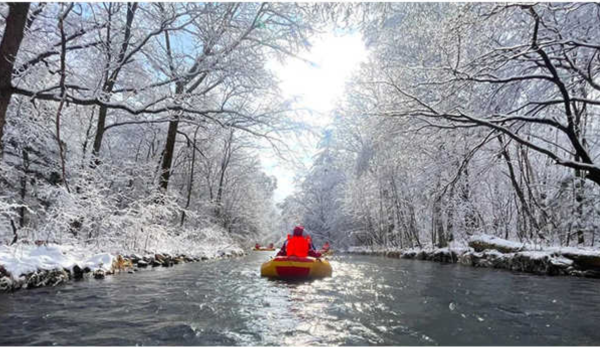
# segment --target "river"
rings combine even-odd
[[[422,261],[351,255],[332,257],[333,277],[309,282],[291,283],[260,278],[259,265],[274,254],[269,252],[251,252],[247,257],[143,270],[133,275],[127,274],[110,276],[103,280],[90,279],[50,288],[43,288],[0,294],[0,345],[311,345],[315,344],[370,345],[600,345],[600,281],[580,278],[546,277]]]

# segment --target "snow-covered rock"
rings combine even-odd
[[[569,259],[573,260],[576,264],[582,268],[587,269],[600,269],[600,251],[584,249],[580,249],[571,247],[566,247],[560,249],[557,253]]]
[[[434,261],[448,263],[453,263],[457,261],[458,260],[458,256],[454,251],[449,249],[450,248],[439,248],[434,251],[431,255],[431,260]]]
[[[550,258],[550,260],[551,264],[557,267],[565,269],[566,269],[574,264],[573,260],[567,258],[562,256],[556,256],[558,257],[554,257]]]
[[[66,269],[70,269],[77,263],[78,257],[73,254],[68,254],[69,248],[56,245],[40,246],[19,244],[14,246],[0,246],[0,265],[15,279],[19,278],[21,275],[34,272],[38,270]]]
[[[484,234],[479,235],[475,235],[470,238],[468,242],[468,245],[478,252],[481,252],[488,249],[494,249],[500,252],[505,253],[512,253],[520,251],[525,249],[525,245],[522,243],[506,240],[490,235]]]
[[[94,278],[99,279],[101,279],[105,277],[106,276],[106,272],[104,270],[100,269],[99,269],[93,272],[93,274]]]
[[[131,270],[135,262],[139,268],[150,266],[170,266],[188,262],[212,259],[220,257],[229,257],[240,256],[246,253],[239,247],[222,240],[213,244],[208,243],[194,249],[191,253],[182,252],[182,247],[170,249],[165,252],[151,252],[143,256],[136,254],[126,256],[90,249],[80,246],[50,244],[46,245],[40,245],[20,243],[10,246],[0,244],[0,291],[48,285],[56,285],[72,278],[78,279],[83,278],[85,273],[89,273],[96,278],[102,278],[115,272]]]
[[[92,271],[101,270],[107,271],[112,269],[112,266],[115,259],[113,255],[106,253],[101,253],[93,256],[89,258],[85,261],[84,266],[90,268]]]
[[[469,245],[474,248],[467,248],[455,244],[446,248],[403,249],[385,248],[373,249],[365,247],[351,247],[347,252],[362,254],[380,255],[395,258],[425,260],[448,263],[453,263],[457,262],[463,265],[478,267],[495,268],[544,275],[568,275],[600,278],[600,251],[590,249],[566,248],[549,247],[543,248],[505,240],[489,235],[476,235],[469,240]]]
[[[148,266],[148,263],[147,262],[143,260],[139,260],[137,263],[137,266],[140,268],[144,268]]]

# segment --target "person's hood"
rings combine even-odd
[[[293,236],[302,236],[303,234],[304,228],[301,226],[296,226],[293,231]]]

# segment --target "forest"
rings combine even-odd
[[[599,102],[600,5],[593,3],[498,4],[494,3],[375,3],[371,4],[305,3],[4,3],[0,7],[0,243],[43,242],[80,245],[111,251],[185,251],[201,245],[250,245],[257,241],[279,242],[294,224],[302,224],[320,242],[328,241],[338,248],[359,245],[408,248],[465,243],[470,236],[484,233],[511,240],[543,245],[596,246],[600,223]],[[261,151],[268,147],[286,160],[293,160],[286,138],[312,130],[294,118],[298,101],[281,96],[277,75],[267,67],[269,62],[302,59],[315,35],[332,29],[362,34],[369,59],[355,71],[333,113],[333,123],[319,130],[320,141],[310,169],[297,172],[295,192],[279,203],[273,197],[278,181],[261,166]]]

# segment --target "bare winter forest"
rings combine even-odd
[[[600,79],[600,5],[595,3],[486,4],[418,3],[355,4],[235,3],[2,3],[0,7],[0,242],[5,244],[40,241],[82,245],[113,251],[185,251],[201,244],[216,245],[278,242],[294,224],[302,223],[320,242],[330,241],[337,247],[368,245],[407,248],[465,242],[471,235],[486,233],[507,239],[544,245],[596,246],[600,223],[599,106]],[[300,111],[295,102],[281,95],[277,76],[266,65],[271,61],[293,61],[310,49],[312,36],[330,30],[361,33],[369,56],[356,70],[334,112],[332,123],[317,133],[321,138],[310,169],[296,172],[297,191],[280,202],[273,200],[278,181],[261,167],[261,152],[267,147],[286,160],[294,161],[287,139],[312,130],[291,116]]]

